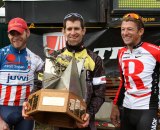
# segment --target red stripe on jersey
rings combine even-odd
[[[116,105],[120,94],[120,92],[122,88],[123,87],[125,86],[123,86],[124,82],[121,78],[120,83],[120,84],[117,92],[115,97],[113,101],[113,104]]]
[[[1,98],[2,86],[2,84],[0,84],[0,98]]]
[[[148,93],[140,95],[131,94],[127,93],[130,95],[137,98],[143,97],[147,96],[151,94],[151,92]]]
[[[24,98],[28,98],[28,97],[30,94],[30,86],[26,86],[26,97]]]
[[[117,105],[115,104],[117,104],[120,93],[120,92],[122,88],[123,86],[124,88],[124,81],[122,73],[121,64],[122,55],[124,54],[124,51],[126,51],[126,48],[121,48],[118,52],[118,60],[119,58],[118,64],[119,70],[121,75],[119,76],[121,77],[119,87],[115,97],[113,101],[113,104]]]
[[[4,100],[4,104],[3,102],[4,105],[8,105],[9,100],[10,98],[11,90],[11,86],[6,86],[6,92]]]
[[[156,45],[145,42],[144,42],[142,46],[142,47],[151,53],[156,60],[156,61],[160,62],[160,50],[159,46],[156,46]]]
[[[18,84],[16,91],[16,95],[14,103],[15,106],[19,106],[21,96],[22,86],[19,86]]]

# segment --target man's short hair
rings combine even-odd
[[[84,20],[82,16],[83,15],[81,15],[77,13],[71,13],[67,14],[64,18],[63,23],[63,27],[66,28],[66,21],[72,21],[73,22],[78,20],[79,21],[80,21],[82,29],[83,29],[85,25]]]

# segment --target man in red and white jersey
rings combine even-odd
[[[144,31],[144,25],[142,19],[138,14],[132,13],[128,13],[122,18],[121,29],[121,35],[124,42],[126,46],[119,50],[118,55],[119,66],[121,78],[121,80],[118,91],[114,100],[113,103],[111,115],[111,119],[112,123],[116,126],[120,126],[120,130],[157,130],[157,114],[158,106],[159,98],[158,100],[159,92],[159,86],[158,88],[159,80],[159,76],[160,54],[160,48],[157,46],[150,43],[140,41]],[[123,111],[119,112],[119,108],[122,104],[122,110]]]
[[[8,25],[8,36],[11,44],[1,49],[0,50],[0,130],[12,130],[14,127],[14,130],[31,130],[33,129],[34,121],[32,120],[25,120],[22,116],[22,105],[23,103],[27,98],[33,89],[34,87],[34,73],[40,71],[42,68],[44,63],[43,62],[41,58],[32,52],[27,48],[26,47],[28,37],[29,39],[30,33],[29,29],[27,26],[27,22],[20,18],[14,18],[12,19],[11,19]]]

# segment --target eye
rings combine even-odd
[[[122,28],[121,27],[121,31],[124,31],[126,29]]]
[[[75,27],[73,28],[67,28],[68,31],[75,30],[76,31],[81,29],[79,27]]]
[[[67,28],[68,31],[71,31],[73,29],[71,28]]]
[[[75,27],[74,30],[80,30],[80,28],[79,27]]]
[[[132,28],[128,28],[129,31],[135,30]]]
[[[16,31],[12,30],[14,31],[10,31],[9,34],[12,36],[20,35],[20,33]]]

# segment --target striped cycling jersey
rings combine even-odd
[[[31,52],[30,50],[26,48],[22,50],[18,50],[16,49],[11,45],[10,45],[0,49],[0,105],[13,106],[21,106],[24,101],[29,95],[33,88],[34,84],[34,72],[37,71],[41,70],[42,66],[43,66],[43,62],[40,57]]]
[[[114,104],[115,104],[119,105],[123,103],[123,106],[127,108],[134,109],[157,109],[158,107],[158,101],[159,89],[158,85],[159,81],[159,73],[160,53],[160,49],[158,46],[148,43],[144,42],[137,45],[137,46],[133,48],[132,52],[128,49],[125,47],[119,50],[118,57],[119,61],[119,65],[121,76],[121,80],[118,91],[114,100]]]

